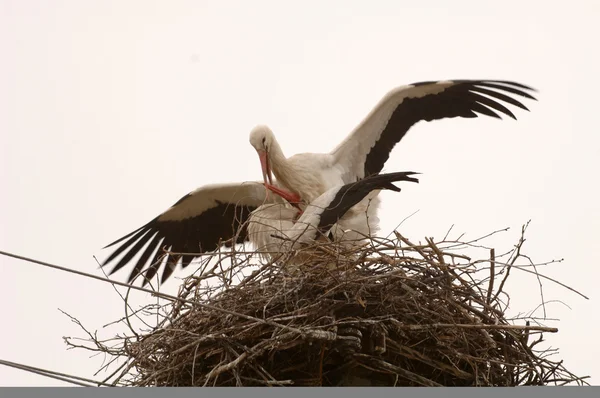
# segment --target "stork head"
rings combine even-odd
[[[258,125],[252,129],[249,139],[250,143],[255,149],[259,156],[261,164],[264,183],[272,184],[272,172],[270,162],[269,150],[274,142],[274,135],[270,128],[264,125]]]

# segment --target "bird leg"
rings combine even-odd
[[[302,214],[302,210],[299,205],[302,201],[302,200],[299,194],[284,190],[277,187],[273,185],[268,183],[264,183],[265,187],[286,200],[293,206],[299,210],[300,210],[298,217]]]

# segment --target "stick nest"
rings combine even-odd
[[[366,246],[342,253],[335,244],[320,242],[309,248],[311,257],[305,264],[292,264],[298,253],[288,253],[275,261],[258,261],[256,253],[234,251],[215,253],[204,259],[198,272],[186,278],[179,290],[178,299],[147,306],[127,314],[121,321],[131,326],[131,334],[100,342],[94,333],[88,333],[89,350],[105,352],[111,359],[102,370],[125,358],[108,379],[112,385],[144,386],[363,386],[505,386],[586,383],[549,358],[556,350],[538,350],[536,346],[542,341],[542,334],[558,330],[522,319],[512,321],[504,316],[509,296],[502,290],[512,268],[518,267],[524,236],[509,252],[496,256],[494,249],[485,251],[491,255],[483,260],[473,260],[461,252],[475,246],[476,240],[470,242],[426,240],[425,244],[414,244],[396,232],[394,239],[374,239]],[[145,315],[145,331],[133,330],[133,322]],[[68,338],[67,343],[73,347],[85,347]],[[153,318],[156,326],[148,327],[148,318]]]

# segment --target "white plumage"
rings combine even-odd
[[[319,221],[319,211],[325,209],[327,205],[319,205],[327,201],[326,195],[338,190],[334,187],[319,197],[312,203],[308,205],[300,217],[296,221],[299,211],[289,205],[275,204],[265,204],[256,209],[251,215],[248,222],[248,239],[255,247],[257,251],[265,254],[272,259],[282,253],[297,249],[312,242],[320,236],[317,228]],[[380,191],[374,191],[347,212],[340,219],[330,230],[332,239],[345,247],[359,245],[368,237],[379,231],[379,219],[376,213],[381,201],[377,195]]]

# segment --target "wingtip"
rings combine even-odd
[[[514,87],[516,87],[527,90],[535,92],[539,92],[540,91],[531,86],[520,83],[513,81],[498,79],[492,79],[486,80],[488,79],[484,80],[480,81],[483,82],[497,83]]]
[[[409,176],[416,175],[420,175],[423,173],[419,172],[406,172],[405,174],[408,178],[407,177],[407,181],[418,183],[419,183],[419,179],[415,177],[411,177]]]
[[[159,217],[156,217],[140,227],[129,233],[116,240],[105,246],[101,249],[103,250],[112,246],[134,235],[142,230],[147,228],[151,226],[152,224],[157,222],[158,218]]]
[[[117,263],[108,273],[109,277],[110,276],[116,273],[120,268]],[[106,262],[102,264],[102,267],[106,266],[109,263],[107,262]]]
[[[390,190],[396,192],[400,192],[401,190],[400,188],[395,185],[391,182],[385,182],[380,186],[382,190],[383,189]]]

